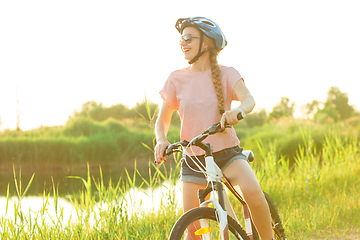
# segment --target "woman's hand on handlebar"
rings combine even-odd
[[[236,125],[239,121],[239,120],[243,118],[242,116],[243,112],[241,109],[237,108],[225,112],[222,116],[221,121],[220,119],[221,128],[224,129],[225,127],[225,122],[226,122],[231,125]]]
[[[157,164],[159,164],[163,161],[166,161],[163,154],[167,146],[171,144],[166,140],[162,140],[164,141],[158,141],[155,147],[155,151],[154,154],[155,160],[153,161]]]

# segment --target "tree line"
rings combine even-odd
[[[349,105],[349,101],[348,94],[340,91],[339,87],[333,86],[328,91],[326,100],[323,102],[315,100],[301,107],[301,111],[304,117],[312,120],[319,123],[323,123],[327,121],[337,122],[339,121],[346,120],[352,117],[360,116],[360,112],[356,111],[355,106]],[[265,109],[249,114],[246,119],[248,127],[260,126],[267,122],[283,118],[293,118],[296,104],[286,97],[282,97],[280,102],[275,105],[270,113],[268,114]]]
[[[130,119],[143,118],[148,121],[152,120],[153,116],[157,111],[157,104],[149,102],[145,99],[142,103],[137,103],[133,108],[129,108],[129,107],[123,104],[119,104],[113,105],[109,107],[104,107],[102,103],[99,103],[94,101],[90,101],[83,104],[80,111],[76,110],[74,111],[73,116],[69,116],[69,120],[76,118],[81,117],[89,118],[95,121],[101,122],[111,118],[118,120]]]
[[[138,103],[132,109],[123,104],[118,104],[108,107],[104,107],[102,103],[98,103],[94,101],[90,101],[83,104],[80,111],[74,111],[73,116],[70,116],[69,119],[80,117],[85,117],[100,122],[112,118],[117,120],[132,119],[144,119],[148,122],[154,121],[155,117],[157,116],[158,106],[157,104],[149,102],[145,99],[142,103]],[[317,122],[322,123],[326,121],[333,121],[335,122],[348,119],[355,116],[360,116],[359,112],[357,112],[354,106],[349,105],[348,94],[340,91],[339,87],[333,86],[328,90],[327,99],[323,102],[315,100],[301,107],[302,112],[304,116]],[[270,121],[283,118],[294,117],[294,113],[296,104],[286,97],[282,97],[280,102],[275,105],[270,113],[267,113],[265,109],[249,114],[245,120],[248,127],[260,126]],[[177,114],[173,114],[172,123],[177,124],[181,122]]]

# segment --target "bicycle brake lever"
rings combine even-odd
[[[223,130],[221,127],[221,123],[218,123],[213,125],[207,129],[205,133],[209,133],[207,134],[211,135],[221,132],[221,133],[225,131],[225,128],[229,128],[232,126],[230,125],[229,124],[225,122],[225,127]]]
[[[168,146],[167,146],[164,151],[163,155],[166,156],[168,156],[173,153],[175,148],[176,148],[178,147],[172,144]]]
[[[177,144],[172,144],[168,145],[165,149],[163,154],[164,156],[168,156],[173,153],[176,152],[180,152],[182,151],[178,149],[179,147],[179,145]],[[180,143],[182,146],[186,146],[190,143],[186,140],[184,140],[184,141]]]
[[[231,128],[232,126],[232,125],[225,123],[225,128]]]
[[[222,131],[220,123],[216,123],[218,124],[215,124],[208,128],[206,132],[207,133],[210,135],[212,135]]]
[[[224,128],[225,129],[221,129],[220,125],[219,128],[220,126],[220,131],[221,133],[225,131],[226,128],[230,128],[233,126],[229,124],[225,121]]]

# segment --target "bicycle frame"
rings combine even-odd
[[[224,195],[223,186],[220,180],[223,175],[219,167],[215,163],[212,155],[205,158],[207,178],[208,182],[208,187],[200,192],[199,190],[200,207],[206,207],[209,203],[213,203],[219,218],[220,227],[221,235],[221,239],[225,240],[229,239],[228,232],[227,212],[225,209],[224,198],[223,193]],[[214,189],[216,192],[217,190],[219,202],[213,194],[209,200],[205,201],[205,197],[210,193],[208,192],[214,193]],[[200,220],[201,229],[208,227],[207,223],[205,223],[205,220]],[[209,234],[204,238],[209,240]]]
[[[203,190],[199,190],[198,194],[200,202],[200,207],[206,207],[209,203],[213,203],[215,209],[219,217],[219,222],[221,234],[221,239],[226,240],[229,238],[228,234],[228,230],[227,215],[228,215],[238,222],[240,222],[236,216],[232,206],[224,188],[223,184],[226,186],[243,206],[243,212],[245,220],[245,224],[246,232],[250,239],[251,240],[253,239],[251,218],[250,217],[250,213],[246,203],[241,196],[235,189],[228,180],[223,174],[221,170],[214,161],[213,157],[212,155],[205,158],[207,179],[208,183],[207,187]],[[201,229],[206,229],[208,225],[205,220],[200,220]],[[205,197],[210,193],[213,193],[209,200],[205,201]],[[204,239],[209,239],[209,232],[203,235]],[[214,192],[217,192],[218,197],[215,196]]]
[[[173,144],[165,151],[164,155],[168,155],[176,151],[181,151],[178,146],[188,147],[192,145],[198,146],[205,151],[205,170],[197,164],[195,160],[183,149],[183,154],[186,160],[186,155],[188,155],[198,168],[206,175],[208,184],[204,190],[199,190],[198,194],[200,203],[200,207],[204,207],[210,203],[213,203],[215,209],[218,217],[218,221],[220,225],[221,237],[222,240],[227,240],[229,239],[227,215],[229,215],[240,224],[238,219],[235,214],[227,195],[223,185],[226,186],[243,206],[243,210],[245,221],[245,226],[246,232],[250,239],[251,240],[253,239],[252,226],[249,209],[242,197],[234,188],[228,180],[223,174],[221,170],[214,161],[212,147],[210,144],[206,144],[202,142],[205,139],[210,135],[212,135],[222,131],[219,123],[210,127],[202,134],[196,137],[191,142],[184,141]],[[209,234],[210,230],[205,220],[200,220],[201,228],[194,233],[206,237],[203,239],[209,239]],[[205,197],[210,193],[212,195],[209,200],[205,201]],[[249,154],[253,156],[251,151],[247,151],[246,154],[249,160]],[[245,116],[238,116],[239,120]],[[226,127],[230,127],[230,125],[226,125]],[[215,194],[215,193],[217,193],[217,199]]]
[[[187,155],[195,165],[207,178],[207,186],[204,190],[199,190],[198,194],[200,203],[200,207],[204,207],[210,203],[214,204],[215,216],[220,228],[220,236],[222,240],[227,240],[229,237],[229,228],[234,229],[234,223],[232,219],[238,222],[236,225],[241,225],[234,211],[224,187],[226,187],[236,198],[242,205],[245,224],[242,228],[245,228],[246,233],[250,240],[257,239],[258,235],[257,231],[253,228],[253,224],[251,220],[249,208],[240,193],[236,191],[227,178],[223,174],[221,170],[214,161],[212,150],[212,145],[202,142],[209,136],[223,131],[219,122],[211,126],[199,136],[195,137],[189,142],[185,140],[171,144],[166,148],[163,155],[168,156],[175,152],[182,152],[184,161],[186,162]],[[267,202],[269,206],[272,220],[272,225],[274,233],[281,239],[286,239],[285,233],[280,218],[274,205],[268,195],[264,193]],[[196,146],[205,151],[205,166],[201,163],[197,157],[193,157],[187,152],[187,148],[192,146]],[[196,229],[195,235],[202,235],[204,239],[209,239],[211,230],[208,224],[205,220],[200,219],[200,229]],[[249,150],[241,152],[246,156],[248,161],[252,162],[254,158],[252,151]],[[184,214],[186,218],[192,215],[197,209],[194,209]],[[174,226],[172,233],[177,224],[180,223],[182,231],[184,222],[182,222],[180,217],[178,222]],[[239,234],[238,238],[243,239],[245,233],[242,229]],[[231,216],[230,222],[233,223],[229,225],[227,216]],[[181,233],[174,231],[174,234],[179,237]],[[210,199],[205,201],[205,198],[211,193]],[[246,116],[238,116],[239,121]],[[232,127],[225,123],[225,128]],[[197,172],[199,170],[192,169],[189,165],[189,168]],[[198,209],[201,211],[204,209]]]

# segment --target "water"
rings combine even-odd
[[[70,176],[78,176],[87,179],[87,165],[85,164],[81,167],[76,168],[46,169],[35,168],[30,170],[15,168],[18,184],[20,181],[20,171],[21,173],[21,178],[22,190],[25,190],[26,187],[33,174],[35,173],[33,181],[28,191],[27,196],[42,196],[44,191],[47,193],[53,191],[53,182],[58,191],[59,196],[71,195],[85,189],[81,180],[68,178]],[[11,196],[16,195],[16,190],[14,182],[14,175],[12,169],[0,170],[0,196],[6,196],[8,184]],[[119,166],[115,166],[102,168],[103,180],[105,185],[111,180],[116,183],[118,182],[120,178],[125,179],[124,172],[124,168]],[[97,182],[100,177],[100,173],[99,166],[90,166],[90,173],[92,178]]]
[[[43,222],[51,224],[60,220],[63,225],[70,224],[78,220],[78,211],[83,211],[76,208],[67,197],[59,197],[56,204],[55,197],[30,196],[28,197],[24,197],[21,201],[21,211],[18,210],[20,205],[18,197],[12,197],[8,199],[5,197],[0,197],[0,218],[4,218],[10,220],[15,221],[16,217],[14,213],[21,212],[27,220],[30,218],[37,221],[39,225]],[[164,204],[169,197],[175,198],[175,204],[178,208],[182,206],[182,200],[181,185],[179,181],[177,181],[175,187],[171,182],[167,181],[160,186],[154,189],[141,189],[135,188],[126,193],[124,200],[125,204],[123,207],[126,207],[131,216],[138,213],[140,211],[146,212],[157,211],[161,208],[161,204]],[[95,224],[95,218],[98,216],[101,209],[106,209],[108,203],[102,203],[100,202],[95,205],[94,209],[91,213],[90,220],[90,224]],[[60,213],[61,211],[61,218],[59,219]]]
[[[68,225],[80,220],[79,218],[85,210],[77,209],[70,199],[73,195],[85,190],[82,180],[67,178],[70,176],[78,176],[87,179],[88,175],[87,165],[83,167],[75,169],[57,169],[49,170],[33,169],[26,171],[19,168],[15,168],[17,182],[22,184],[21,191],[23,192],[32,176],[35,173],[33,181],[25,197],[22,199],[20,204],[18,199],[14,181],[14,174],[12,169],[0,170],[0,219],[3,218],[13,221],[20,221],[19,213],[23,214],[23,218],[38,222],[39,226],[44,223],[52,225],[59,221],[64,226]],[[129,216],[136,214],[140,211],[144,212],[157,211],[161,208],[161,203],[172,197],[175,198],[175,206],[182,207],[182,196],[179,182],[174,186],[169,182],[164,182],[162,186],[154,189],[141,189],[135,188],[126,193],[122,205],[128,210]],[[102,168],[103,181],[106,189],[110,179],[115,186],[122,175],[121,181],[126,178],[123,167],[113,167],[111,168]],[[90,216],[90,223],[94,224],[99,217],[101,209],[107,211],[107,203],[101,202],[97,202],[91,211]],[[90,173],[92,180],[92,188],[96,197],[96,190],[94,182],[98,182],[100,178],[100,170],[98,166],[90,166]],[[53,185],[58,191],[59,198],[54,198],[53,189]],[[145,177],[148,168],[144,165],[145,170],[140,174]],[[8,185],[10,197],[6,198]],[[142,181],[141,177],[137,177],[137,180]],[[48,197],[43,198],[44,194]],[[132,175],[131,171],[128,172]]]
[[[149,188],[141,190],[137,189],[132,189],[126,194],[125,199],[129,203],[127,207],[134,215],[138,209],[136,207],[139,207],[140,210],[147,212],[160,210],[162,202],[166,201],[166,199],[170,197],[174,197],[173,194],[175,194],[176,204],[178,207],[182,207],[182,199],[181,182],[177,181],[174,187],[170,181],[167,181],[162,184],[162,186],[158,187],[153,190]],[[132,207],[136,206],[135,208]]]
[[[37,196],[30,197],[25,197],[21,202],[21,211],[19,211],[19,199],[16,197],[12,197],[8,200],[4,197],[0,197],[0,218],[5,217],[3,218],[7,219],[11,221],[15,221],[15,212],[22,212],[25,218],[29,219],[30,216],[33,220],[38,216],[43,216],[40,218],[38,218],[38,223],[41,224],[41,221],[44,220],[44,222],[48,224],[52,223],[52,220],[56,220],[57,213],[60,209],[64,209],[62,218],[62,222],[65,223],[72,219],[71,216],[76,216],[76,210],[71,202],[63,198],[59,198],[57,204],[58,208],[56,212],[56,210],[54,197],[45,198]],[[42,214],[45,210],[46,214]],[[7,204],[8,208],[6,209]]]

